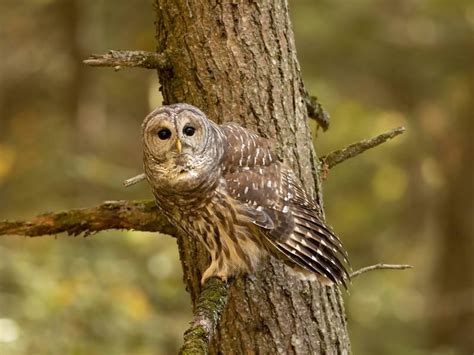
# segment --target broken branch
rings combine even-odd
[[[169,66],[167,54],[152,52],[145,51],[110,50],[107,54],[91,54],[89,58],[84,60],[83,63],[90,66],[101,67],[114,67],[116,71],[124,67],[139,67],[149,69],[163,69]]]
[[[107,201],[97,206],[89,208],[72,209],[68,211],[49,213],[39,215],[28,221],[0,221],[0,235],[10,235],[31,236],[52,235],[64,232],[74,236],[84,233],[86,236],[103,230],[114,229],[120,229],[155,232],[174,235],[176,230],[159,211],[156,205],[155,201]]]
[[[123,184],[125,187],[129,187],[138,183],[146,179],[146,177],[145,173],[141,173],[141,174],[135,176],[124,181]]]
[[[350,274],[351,279],[353,279],[358,276],[362,274],[370,271],[384,269],[401,270],[413,268],[413,266],[412,265],[402,264],[401,265],[395,264],[386,264],[381,263],[373,265],[365,267],[364,267]]]
[[[321,162],[327,166],[327,168],[331,168],[340,163],[348,159],[356,156],[371,148],[375,147],[401,134],[405,131],[405,127],[398,127],[374,137],[369,139],[365,139],[356,143],[350,145],[346,147],[339,150],[334,151],[320,158]]]
[[[330,117],[328,113],[322,106],[318,101],[317,97],[307,94],[304,98],[309,117],[315,120],[321,128],[325,131],[329,128],[330,122]]]

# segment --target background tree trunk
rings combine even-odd
[[[291,165],[309,191],[313,193],[321,207],[322,202],[316,163],[318,159],[313,149],[310,131],[306,121],[307,113],[303,97],[305,92],[295,51],[294,38],[289,17],[287,2],[283,0],[202,2],[197,0],[156,1],[156,24],[158,52],[167,51],[170,55],[171,69],[158,71],[165,103],[186,102],[197,106],[216,122],[235,121],[277,141],[281,156]],[[238,278],[229,290],[229,301],[211,345],[211,353],[237,353],[348,353],[350,347],[341,295],[337,288],[324,287],[316,283],[301,282],[290,276],[280,262],[269,260],[256,275]],[[200,292],[200,275],[209,263],[207,252],[195,241],[179,235],[178,242],[186,285],[194,304]]]
[[[439,230],[437,250],[437,259],[434,265],[432,274],[433,284],[429,306],[431,311],[431,317],[436,320],[431,323],[432,333],[431,345],[435,349],[444,347],[448,344],[455,344],[462,353],[471,353],[474,348],[474,340],[471,333],[474,328],[474,317],[472,291],[474,283],[474,262],[472,258],[474,221],[472,217],[474,213],[474,170],[472,164],[472,154],[474,146],[472,140],[472,133],[474,129],[474,105],[471,100],[466,100],[465,104],[457,106],[451,119],[453,123],[436,141],[439,148],[438,152],[447,184],[441,195],[441,202],[438,206],[438,217],[437,221]],[[466,88],[468,98],[474,96],[474,69],[465,74],[471,77]],[[447,146],[445,135],[451,138],[455,143]]]

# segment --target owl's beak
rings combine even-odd
[[[177,138],[176,141],[176,147],[179,154],[181,153],[182,149],[182,144],[179,138]]]

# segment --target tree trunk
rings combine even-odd
[[[156,7],[158,52],[167,51],[170,55],[171,69],[158,71],[165,105],[182,101],[197,106],[216,122],[233,121],[252,129],[262,135],[276,139],[281,155],[294,169],[308,189],[322,205],[315,155],[307,122],[307,112],[303,98],[305,93],[295,50],[294,38],[289,18],[287,1],[283,0],[240,1],[156,0]],[[255,275],[237,278],[230,288],[228,304],[211,345],[211,353],[231,354],[236,353],[295,353],[299,354],[320,353],[349,353],[350,347],[342,299],[338,289],[313,283],[299,281],[289,275],[280,262],[269,259]],[[200,292],[200,274],[209,264],[207,252],[196,241],[179,235],[178,242],[186,285],[194,304]]]
[[[430,293],[431,298],[429,306],[432,311],[432,316],[435,321],[431,322],[432,335],[431,344],[434,350],[451,347],[465,354],[472,353],[474,346],[474,340],[471,333],[474,328],[474,318],[472,292],[474,281],[474,262],[472,258],[474,222],[472,217],[474,213],[474,170],[472,164],[472,154],[474,147],[471,134],[474,130],[474,103],[468,98],[463,104],[458,104],[451,118],[450,130],[445,130],[442,135],[434,141],[439,149],[438,154],[446,181],[445,187],[440,194],[441,202],[438,207],[437,222],[439,233],[437,260],[434,264],[432,279],[433,288]],[[474,70],[466,71],[466,97],[474,97]]]

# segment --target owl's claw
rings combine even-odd
[[[227,273],[222,270],[221,271],[217,271],[214,263],[210,263],[212,264],[206,270],[203,275],[201,279],[201,285],[204,285],[207,280],[212,277],[216,277],[218,278],[225,283],[227,283],[229,276]]]

